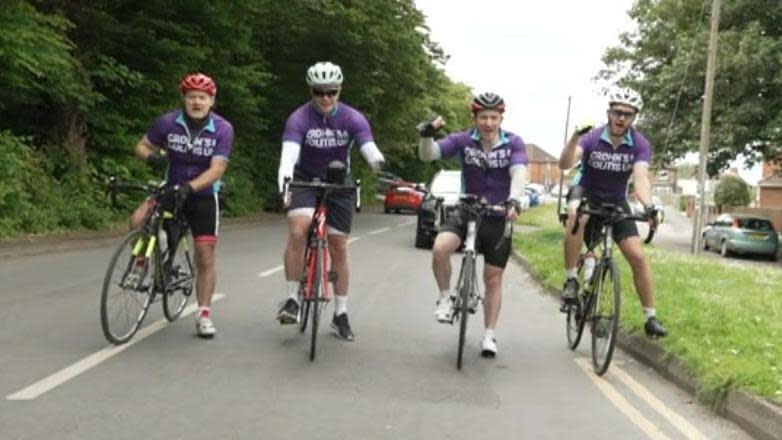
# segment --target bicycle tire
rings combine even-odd
[[[644,244],[648,244],[651,243],[656,232],[657,227],[652,227],[651,222],[648,227],[648,231],[646,236],[644,240]]]
[[[590,308],[592,312],[592,355],[594,371],[598,376],[602,376],[609,368],[615,346],[621,307],[620,273],[614,260],[600,262],[598,277],[596,278],[595,301]]]
[[[470,294],[472,289],[472,275],[473,273],[472,266],[474,262],[473,258],[469,256],[464,256],[460,276],[460,282],[458,290],[459,295],[458,304],[456,311],[460,320],[459,329],[458,351],[457,358],[457,369],[461,370],[463,362],[463,354],[466,337],[467,325],[469,314],[470,314],[469,307]]]
[[[323,272],[324,264],[324,250],[320,245],[317,249],[316,269],[313,284],[313,295],[311,299],[312,324],[311,329],[310,361],[314,361],[316,356],[318,328],[322,308],[323,292],[323,284],[324,276]]]
[[[188,229],[178,242],[173,256],[169,260],[165,267],[166,273],[163,292],[163,307],[164,315],[169,322],[174,321],[180,317],[193,293],[197,278],[197,268],[194,256],[194,243],[191,231]]]
[[[313,263],[311,262],[312,248],[308,245],[305,250],[304,265],[303,273],[299,287],[299,302],[301,309],[299,318],[299,327],[300,333],[304,333],[307,327],[311,302],[311,297],[307,296],[306,288],[307,284],[307,278]]]
[[[568,306],[566,317],[566,333],[568,346],[571,350],[575,350],[578,346],[582,336],[585,323],[586,309],[586,302],[583,293],[583,288],[585,281],[583,277],[583,268],[584,260],[582,255],[579,259],[577,268],[578,274],[577,278],[579,281],[579,291],[577,297],[577,302],[575,306],[571,305]]]
[[[100,310],[101,326],[104,335],[109,342],[116,345],[124,344],[132,338],[140,327],[147,313],[154,294],[154,277],[156,269],[157,254],[150,258],[144,258],[142,262],[133,257],[133,250],[139,239],[143,239],[143,233],[138,229],[128,234],[117,248],[111,258],[105,274],[101,294]],[[111,287],[115,285],[114,276],[116,268],[120,268],[120,279],[116,281],[116,285],[121,291],[116,294],[118,302],[124,300],[125,304],[134,303],[140,308],[134,313],[126,314],[127,329],[119,331],[118,315],[110,310],[113,296]],[[128,251],[127,261],[121,260],[124,251]],[[130,282],[134,285],[130,288],[124,284]],[[146,290],[142,289],[146,283]],[[132,275],[132,280],[127,279]]]

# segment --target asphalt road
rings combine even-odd
[[[367,214],[357,215],[350,251],[352,266],[350,317],[358,338],[350,344],[329,336],[327,326],[322,324],[318,357],[314,363],[307,359],[309,339],[292,328],[279,326],[273,316],[285,289],[280,267],[286,227],[282,218],[224,229],[220,239],[218,292],[222,295],[212,308],[219,335],[207,341],[195,337],[192,314],[170,325],[161,323],[160,303],[154,304],[141,333],[120,349],[109,347],[100,330],[98,305],[103,273],[114,246],[108,243],[42,255],[0,260],[0,404],[0,439],[441,439],[558,439],[579,436],[604,439],[681,438],[744,439],[747,435],[620,351],[606,376],[597,379],[591,371],[588,340],[575,353],[566,348],[563,318],[556,303],[538,288],[521,268],[510,262],[506,275],[503,309],[497,333],[500,353],[493,361],[477,355],[482,319],[472,319],[463,371],[455,369],[457,328],[433,322],[435,286],[430,269],[430,252],[413,249],[414,216]]]

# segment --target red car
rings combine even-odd
[[[411,185],[393,185],[385,192],[384,210],[386,214],[394,211],[398,213],[402,210],[417,212],[422,204],[425,194],[415,186]]]

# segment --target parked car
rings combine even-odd
[[[393,186],[410,186],[415,185],[415,182],[407,181],[403,179],[399,176],[392,172],[386,171],[382,171],[377,174],[377,184],[376,189],[378,194],[385,194],[388,189]]]
[[[462,181],[461,170],[442,170],[435,174],[427,187],[425,197],[418,212],[415,239],[415,247],[420,248],[431,248],[435,238],[446,217],[448,211],[457,205],[462,188]]]
[[[417,212],[419,209],[424,199],[425,193],[422,186],[417,184],[412,186],[408,185],[393,185],[389,187],[385,194],[384,205],[384,212],[387,213],[394,211],[398,213],[403,210]]]
[[[770,220],[760,217],[741,214],[722,214],[714,222],[710,222],[702,232],[702,245],[704,250],[715,249],[719,251],[722,256],[726,257],[733,253],[740,254],[752,254],[764,256],[772,261],[776,261],[779,248],[779,238]]]
[[[533,188],[528,186],[524,189],[526,195],[528,199],[528,206],[531,207],[537,206],[541,204],[541,197],[540,193]]]

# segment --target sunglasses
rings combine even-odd
[[[339,92],[339,89],[322,90],[316,89],[312,89],[312,91],[311,91],[314,96],[321,97],[325,96],[332,97],[336,96]]]
[[[612,116],[618,119],[621,118],[631,119],[631,118],[635,117],[636,113],[635,112],[631,112],[623,111],[615,109],[612,109],[609,111]]]

